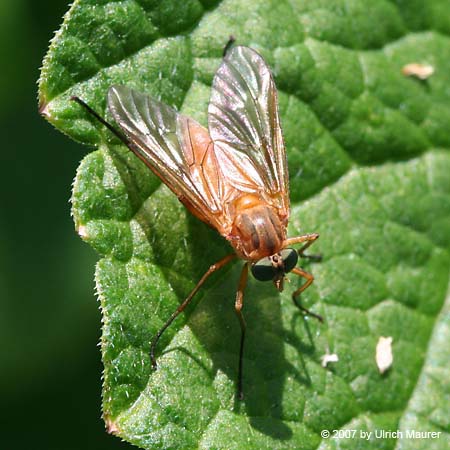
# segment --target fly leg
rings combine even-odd
[[[308,259],[312,261],[318,262],[322,260],[322,254],[314,254],[308,255],[304,253],[306,249],[314,243],[318,238],[320,234],[314,233],[308,234],[301,236],[290,238],[285,241],[284,248],[290,245],[304,242],[304,244],[298,251],[298,255],[302,258]]]
[[[231,48],[235,42],[235,37],[232,35],[230,35],[228,40],[223,50],[223,52],[222,57],[225,58],[228,52]]]
[[[238,317],[241,329],[241,334],[239,355],[237,388],[239,400],[243,400],[244,397],[242,384],[243,372],[243,356],[244,346],[246,327],[246,323],[243,316],[242,312],[243,304],[243,298],[245,287],[247,283],[248,275],[248,267],[249,263],[246,263],[243,268],[241,272],[240,278],[236,295],[235,306],[235,311]]]
[[[211,274],[217,271],[223,267],[236,257],[235,253],[230,255],[228,255],[209,267],[207,271],[202,277],[195,287],[188,296],[177,308],[170,317],[159,330],[152,340],[150,350],[150,356],[153,369],[156,369],[157,367],[155,352],[157,344],[160,338],[164,332],[178,316],[188,305],[191,301],[195,295]]]
[[[308,288],[312,283],[314,279],[313,275],[307,272],[300,268],[295,267],[291,272],[302,277],[306,279],[306,282],[301,285],[292,295],[292,299],[297,308],[299,308],[303,313],[311,316],[316,318],[323,324],[323,317],[317,314],[312,312],[303,306],[300,302],[298,298],[302,292]]]
[[[291,272],[296,274],[306,279],[306,282],[301,285],[292,295],[292,299],[296,307],[300,309],[304,314],[308,314],[322,322],[323,322],[323,317],[310,311],[301,304],[298,298],[302,292],[310,286],[314,279],[313,275],[300,268],[294,268]],[[299,257],[308,258],[312,260],[320,261],[322,257],[321,255],[305,255],[304,251],[318,239],[319,235],[318,232],[286,239],[283,246],[285,248],[293,244],[304,243],[302,247],[298,251]]]
[[[310,261],[319,262],[322,260],[322,254],[306,254],[304,253],[307,248],[315,242],[315,238],[314,240],[307,241],[298,251],[298,255],[302,258],[309,259]],[[318,234],[317,237],[319,236]]]

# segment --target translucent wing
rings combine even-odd
[[[238,189],[245,191],[255,191],[268,194],[280,211],[280,215],[287,219],[289,212],[289,181],[285,150],[279,119],[277,93],[273,78],[269,68],[260,55],[250,48],[240,46],[234,48],[228,53],[216,74],[213,82],[211,100],[209,106],[209,132],[214,143],[216,156],[219,161],[231,161],[236,169],[227,171],[228,181]]]
[[[150,169],[170,188],[193,214],[225,234],[220,193],[224,191],[223,180],[220,176],[220,169],[214,153],[214,147],[207,130],[193,120],[178,113],[172,108],[152,98],[124,86],[112,86],[108,93],[108,107],[115,120],[130,141],[130,149],[147,164]]]

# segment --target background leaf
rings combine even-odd
[[[328,1],[271,2],[263,1],[183,2],[116,2],[79,0],[73,4],[44,61],[39,92],[41,113],[59,129],[81,142],[100,145],[79,166],[73,192],[73,212],[78,233],[102,255],[96,269],[96,283],[103,311],[104,415],[109,431],[143,448],[324,448],[339,447],[420,448],[447,448],[449,441],[448,400],[448,300],[450,225],[450,167],[448,123],[450,116],[449,66],[450,52],[448,2]],[[162,338],[158,372],[151,372],[148,355],[150,339],[209,266],[230,250],[222,239],[190,215],[144,166],[68,98],[76,94],[105,116],[105,93],[111,84],[122,83],[148,93],[205,123],[211,81],[229,35],[261,52],[272,67],[280,93],[280,109],[290,168],[292,212],[289,233],[319,232],[322,238],[314,247],[326,256],[320,265],[308,266],[317,278],[302,300],[326,318],[325,326],[300,316],[289,297],[300,281],[293,278],[281,297],[269,286],[252,280],[246,292],[245,314],[248,326],[244,381],[245,403],[234,401],[239,327],[232,308],[240,263],[214,277],[198,296],[205,299],[181,317]],[[441,431],[440,438],[419,441],[411,439],[321,439],[321,429]],[[379,336],[393,336],[394,366],[381,376],[373,359]],[[436,72],[425,82],[403,76],[401,68],[410,62],[431,64]],[[339,354],[339,362],[322,369],[321,358],[327,352]]]
[[[73,222],[68,212],[71,184],[82,153],[90,150],[57,132],[36,113],[36,81],[49,40],[67,8],[67,0],[48,0],[41,2],[30,0],[1,0],[0,5],[0,31],[3,62],[0,78],[0,133],[2,137],[2,150],[0,154],[0,189],[2,196],[0,215],[0,337],[2,344],[0,367],[0,392],[1,402],[0,421],[3,431],[0,448],[18,450],[27,449],[64,450],[130,448],[128,444],[104,432],[104,423],[99,414],[102,364],[97,346],[100,334],[100,312],[94,297],[93,269],[98,256],[84,244],[73,231]]]

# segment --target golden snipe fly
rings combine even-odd
[[[110,88],[107,95],[108,108],[121,131],[117,130],[78,97],[72,97],[115,135],[165,183],[192,214],[218,231],[233,246],[234,252],[210,266],[193,290],[168,319],[152,340],[150,354],[153,367],[156,368],[156,346],[163,332],[186,307],[209,276],[237,257],[245,261],[239,280],[235,302],[235,310],[241,326],[237,389],[239,397],[243,398],[242,384],[243,354],[246,326],[242,311],[244,294],[249,268],[256,279],[262,281],[272,280],[277,290],[282,291],[286,273],[291,272],[307,280],[293,293],[292,298],[297,307],[322,321],[321,317],[306,310],[298,301],[298,297],[313,281],[313,276],[297,266],[298,256],[309,257],[303,253],[319,236],[315,233],[288,238],[286,232],[290,210],[288,169],[278,109],[277,92],[270,68],[257,52],[245,46],[236,46],[227,52],[213,80],[211,97],[208,109],[208,129],[163,103],[146,95],[124,86],[117,85]],[[303,244],[297,251],[289,247],[295,244]]]

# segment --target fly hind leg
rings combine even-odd
[[[246,323],[242,313],[243,303],[243,298],[244,292],[248,277],[248,263],[246,263],[242,270],[236,295],[235,306],[235,311],[239,320],[241,331],[240,347],[239,351],[238,372],[237,391],[239,400],[243,400],[244,396],[243,391],[243,386],[242,382],[243,376],[243,361],[244,347],[246,327]]]
[[[222,57],[225,58],[228,52],[231,48],[235,42],[236,39],[235,38],[233,35],[230,35],[228,40],[224,48],[223,47],[223,52]]]

